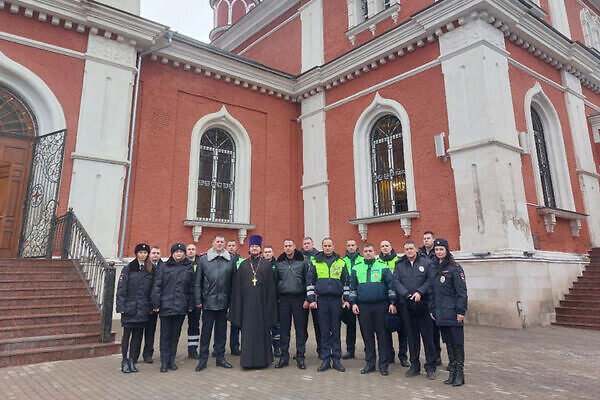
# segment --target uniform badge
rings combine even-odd
[[[462,281],[464,282],[465,280],[465,276],[463,272],[461,272],[460,275]]]
[[[377,279],[379,277],[378,273],[375,273],[372,275],[373,279]]]
[[[424,272],[425,270],[426,269],[422,266],[419,266],[419,270],[420,272]]]
[[[341,268],[340,268],[336,266],[332,271],[331,275],[336,278],[341,276]]]
[[[441,276],[440,278],[440,282],[443,283],[444,283],[446,279],[445,276]]]

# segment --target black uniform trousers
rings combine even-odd
[[[340,330],[342,307],[342,303],[341,296],[337,295],[332,296],[326,295],[324,296],[318,296],[317,302],[318,308],[319,325],[321,333],[321,353],[323,361],[339,361],[341,358],[341,343]]]
[[[154,351],[154,346],[153,348],[155,337],[156,327],[157,323],[158,315],[157,313],[153,313],[149,315],[149,318],[144,328],[144,337],[143,358],[152,358]]]
[[[406,304],[403,304],[401,308],[402,316],[404,320],[408,335],[408,342],[410,353],[411,368],[420,370],[420,361],[419,359],[421,347],[421,339],[422,339],[425,352],[426,361],[425,366],[426,371],[436,371],[435,361],[436,363],[435,350],[433,342],[431,319],[428,313],[424,313],[417,315],[409,314]]]
[[[388,345],[389,353],[389,362],[393,362],[395,357],[395,351],[393,341],[393,333],[397,331],[398,341],[398,359],[407,361],[408,359],[407,355],[408,349],[408,335],[404,321],[399,310],[398,314],[392,314],[388,312],[386,315],[386,329],[389,346]]]
[[[232,324],[230,324],[230,348],[232,351],[241,349],[240,348],[240,338],[241,328]],[[216,351],[216,346],[215,349]]]
[[[312,317],[313,325],[317,347],[317,351],[321,356],[322,348],[322,339],[319,321],[318,310],[314,309],[311,309],[310,312]],[[309,335],[308,334],[308,325],[307,323],[306,334],[308,340]]]
[[[174,362],[176,356],[178,343],[183,323],[186,315],[181,315],[161,316],[160,319],[161,322],[160,327],[160,353],[161,363],[170,363]]]
[[[123,337],[121,342],[122,352],[123,359],[130,359],[134,360],[134,362],[138,359],[140,352],[143,333],[143,327],[123,327]]]
[[[341,321],[346,325],[346,350],[348,353],[355,354],[356,336],[356,316],[351,309],[343,309],[341,317]]]
[[[296,343],[296,360],[303,360],[305,357],[305,351],[307,338],[308,310],[302,308],[305,298],[304,294],[298,295],[280,295],[278,312],[280,327],[280,348],[282,354],[280,360],[289,361],[290,356],[289,351],[291,332],[292,318],[294,323]]]
[[[363,339],[365,347],[365,355],[366,365],[370,367],[375,367],[376,360],[375,335],[377,340],[377,347],[379,355],[379,370],[387,370],[389,362],[388,360],[389,350],[389,346],[388,337],[385,326],[385,317],[388,311],[388,303],[384,301],[373,303],[359,303],[359,313],[358,317],[360,324],[360,329]]]
[[[441,340],[440,332],[440,328],[438,327],[433,319],[431,319],[432,323],[432,334],[436,357],[436,360],[441,358],[441,347],[440,338]]]
[[[464,345],[464,326],[441,326],[439,328],[443,341],[448,345]]]
[[[200,336],[200,323],[201,309],[195,308],[187,314],[188,325],[187,332],[187,347],[193,347],[198,348],[199,344]]]
[[[215,354],[218,361],[224,360],[225,354],[225,348],[227,333],[227,310],[208,310],[204,309],[202,315],[202,325],[200,341],[200,349],[199,356],[200,360],[207,360],[209,356],[209,348],[212,332],[214,326],[214,332]]]

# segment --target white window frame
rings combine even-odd
[[[600,52],[600,17],[592,12],[587,8],[582,8],[580,15],[585,44],[589,47],[594,48]]]

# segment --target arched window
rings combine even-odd
[[[384,115],[374,125],[371,132],[371,161],[372,171],[373,207],[375,216],[380,215],[400,213],[408,210],[406,178],[402,129],[402,125],[399,119],[393,115]]]
[[[228,222],[233,220],[234,204],[234,176],[236,155],[234,142],[232,138],[225,130],[218,128],[211,128],[202,135],[200,146],[197,207],[197,219]]]
[[[31,112],[24,102],[15,95],[6,89],[0,86],[0,133],[35,136],[35,121]]]
[[[552,180],[552,175],[546,140],[544,133],[544,128],[540,117],[536,110],[532,107],[531,110],[531,116],[538,163],[541,182],[545,205],[547,207],[556,208],[556,202]]]

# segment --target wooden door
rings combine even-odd
[[[2,135],[0,139],[0,250],[0,258],[16,257],[17,254],[24,202],[31,159],[31,139],[15,138]]]

